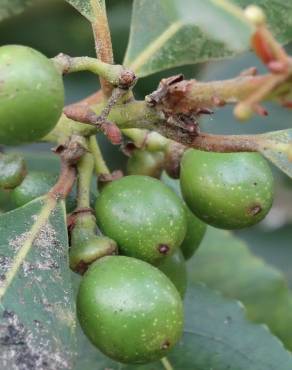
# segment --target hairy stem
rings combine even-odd
[[[91,4],[94,14],[94,22],[92,22],[92,26],[95,43],[95,47],[97,56],[101,61],[111,64],[113,64],[113,52],[110,31],[106,11],[105,5],[104,1],[91,0]],[[109,97],[112,91],[112,87],[111,83],[103,78],[100,78],[101,87],[105,97]]]
[[[95,58],[85,57],[71,57],[62,53],[51,59],[60,72],[65,74],[84,71],[88,71],[98,75],[108,82],[114,86],[118,86],[120,82],[120,77],[124,70],[124,68],[120,65],[112,65]]]
[[[104,160],[99,146],[97,140],[95,136],[91,136],[89,139],[89,147],[94,159],[94,161],[95,171],[97,175],[104,174],[110,174],[110,172]]]
[[[77,209],[85,209],[90,207],[90,192],[92,176],[94,167],[94,162],[92,153],[86,152],[79,161],[77,167],[78,174],[77,189]]]

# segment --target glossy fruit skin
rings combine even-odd
[[[12,189],[19,185],[23,180],[26,174],[26,165],[24,159],[20,156],[16,154],[12,153],[10,154],[2,154],[0,157],[0,188],[5,189]]]
[[[206,232],[207,227],[206,223],[203,222],[191,212],[185,204],[185,209],[187,220],[187,230],[186,235],[180,247],[180,248],[185,259],[186,260],[190,259],[198,249],[201,243]]]
[[[170,279],[177,289],[183,299],[185,294],[187,285],[187,272],[185,260],[184,256],[179,248],[173,255],[167,257],[158,264],[157,267],[161,271]]]
[[[94,345],[110,358],[125,363],[145,363],[156,360],[164,356],[181,337],[183,326],[183,311],[182,302],[178,292],[172,283],[161,271],[145,262],[127,256],[109,256],[101,259],[92,264],[82,279],[77,298],[77,312],[82,329]]]
[[[238,229],[254,225],[263,219],[271,208],[273,197],[273,177],[270,169],[267,163],[263,157],[256,153],[210,153],[191,149],[184,153],[181,165],[181,176],[180,180],[183,196],[188,206],[195,215],[205,222],[219,228],[228,229]]]
[[[14,45],[0,46],[1,91],[0,118],[0,143],[7,145],[16,145],[35,141],[40,139],[50,132],[56,124],[62,112],[64,101],[64,88],[61,74],[57,70],[50,59],[33,49],[25,46]]]
[[[192,213],[184,202],[184,207],[186,215],[187,225],[187,229],[185,237],[180,247],[184,257],[187,260],[191,258],[198,248],[205,234],[207,227],[208,226]],[[162,175],[161,180],[169,187],[180,197],[182,197],[179,181],[172,178],[165,172]]]
[[[97,222],[104,234],[115,240],[118,244],[121,254],[138,258],[154,264],[168,255],[171,255],[180,245],[184,238],[186,231],[186,217],[182,202],[168,187],[158,180],[147,176],[127,176],[113,182],[103,189],[96,202],[96,210]]]
[[[56,183],[58,178],[57,174],[47,172],[39,171],[30,171],[19,186],[12,190],[11,194],[11,198],[16,207],[22,206],[29,202],[38,197],[46,194]],[[76,202],[74,198],[74,194],[70,193],[66,200],[66,206],[68,211],[74,210]]]
[[[129,159],[127,165],[127,171],[128,175],[143,175],[158,178],[160,177],[162,172],[164,159],[164,155],[163,152],[150,152],[146,150],[135,150],[131,157]]]

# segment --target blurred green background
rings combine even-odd
[[[39,0],[20,15],[15,16],[0,23],[0,44],[24,44],[36,48],[51,58],[60,52],[75,56],[94,56],[93,40],[90,25],[76,10],[61,0]],[[251,249],[270,263],[278,267],[285,273],[291,287],[292,285],[292,270],[290,266],[292,259],[292,206],[291,199],[292,180],[273,168],[276,182],[276,195],[273,209],[265,220],[259,225],[250,229],[236,232],[241,238],[247,240]],[[186,78],[198,78],[204,80],[221,79],[234,77],[241,71],[251,66],[257,66],[261,72],[265,71],[251,53],[247,53],[236,58],[224,61],[169,70],[140,80],[135,87],[135,94],[137,98],[141,98],[155,89],[160,79],[182,71]],[[268,104],[269,118],[256,118],[244,124],[236,122],[232,115],[231,107],[218,110],[215,115],[201,121],[202,130],[214,133],[225,133],[231,134],[263,132],[291,127],[291,112]],[[121,64],[127,44],[131,13],[131,0],[108,0],[107,3],[114,50],[115,61]],[[66,93],[66,102],[71,103],[80,99],[95,91],[98,87],[98,82],[95,76],[85,73],[69,75],[65,77]],[[49,154],[50,145],[41,144],[16,148],[26,153],[30,168],[37,169],[56,169],[58,164],[53,154]],[[105,139],[100,138],[105,157],[109,162],[112,169],[123,167],[126,159],[117,148],[107,143]],[[36,158],[35,151],[39,152]]]

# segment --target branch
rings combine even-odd
[[[100,2],[95,0],[91,0],[91,4],[94,14],[94,22],[92,22],[92,27],[94,36],[96,53],[98,58],[102,61],[113,65],[113,52],[111,38],[104,0],[102,4]],[[105,97],[110,97],[112,90],[112,86],[106,79],[100,78],[101,87]]]

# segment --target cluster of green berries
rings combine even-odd
[[[112,182],[102,188],[95,202],[95,215],[80,216],[76,222],[71,236],[70,267],[83,275],[77,298],[77,312],[82,329],[93,344],[110,358],[125,363],[147,363],[163,357],[180,340],[183,329],[183,300],[187,283],[186,260],[192,257],[203,239],[207,224],[224,229],[236,229],[251,226],[263,219],[271,207],[273,198],[273,178],[267,163],[258,153],[232,153],[228,154],[210,153],[189,149],[183,155],[180,165],[179,182],[161,174],[164,168],[164,153],[136,150],[128,162],[128,175]],[[62,77],[50,60],[34,50],[19,46],[5,46],[0,48],[0,61],[3,90],[0,108],[0,144],[11,145],[35,141],[41,138],[53,129],[62,111],[64,96]],[[9,189],[14,205],[21,206],[50,190],[57,178],[42,172],[27,172],[21,158],[12,154],[2,154],[0,158],[0,188]],[[67,200],[67,210],[74,210],[74,193]]]

